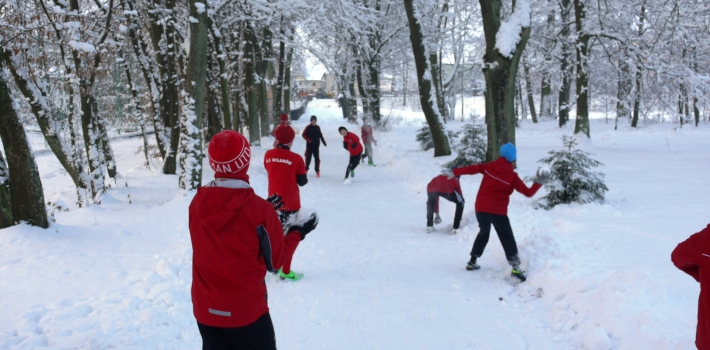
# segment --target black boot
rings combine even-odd
[[[470,261],[468,262],[465,269],[470,271],[480,269],[480,264],[479,266],[476,262],[477,258],[476,257],[472,257]]]

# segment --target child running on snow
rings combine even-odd
[[[209,164],[215,172],[215,180],[198,189],[189,207],[189,228],[193,251],[192,268],[192,296],[193,310],[203,342],[203,349],[230,349],[235,348],[276,349],[274,328],[269,312],[266,287],[264,280],[267,271],[274,272],[281,266],[285,248],[301,240],[317,226],[318,220],[315,214],[309,217],[307,221],[291,225],[285,237],[276,210],[281,204],[279,197],[271,197],[265,200],[257,196],[249,184],[248,170],[251,156],[249,142],[244,136],[234,131],[225,130],[212,137],[208,148]]]
[[[320,142],[322,141],[324,146],[327,146],[320,128],[317,124],[317,118],[314,114],[310,119],[310,124],[306,126],[302,134],[307,143],[305,156],[306,160],[305,166],[307,172],[311,162],[311,158],[314,157],[315,165],[316,177],[320,179],[320,163],[319,150]]]
[[[434,231],[433,224],[438,224],[442,222],[439,213],[439,197],[442,197],[456,204],[456,208],[452,233],[456,233],[460,226],[465,201],[463,198],[458,176],[450,179],[445,175],[439,175],[430,181],[427,187],[427,233]]]
[[[493,225],[499,237],[509,263],[513,267],[512,276],[522,281],[527,280],[520,268],[520,263],[517,246],[507,213],[509,198],[514,190],[519,192],[531,198],[549,178],[549,172],[539,170],[535,182],[529,189],[518,176],[512,163],[516,160],[516,147],[511,143],[505,143],[500,150],[501,156],[496,161],[454,169],[447,169],[442,172],[451,179],[457,176],[483,173],[483,179],[475,203],[475,211],[480,230],[475,240],[470,254],[471,258],[466,267],[467,270],[475,270],[481,267],[475,262],[483,253],[489,239],[491,225]]]
[[[363,162],[365,157],[369,158],[368,159],[368,165],[372,166],[376,166],[373,159],[373,155],[372,142],[377,146],[377,142],[374,138],[372,125],[371,127],[369,118],[363,118],[363,125],[361,129],[361,133],[362,139],[364,143],[365,149],[365,153],[363,156]]]
[[[339,133],[344,137],[343,146],[350,154],[350,158],[348,166],[346,170],[344,184],[348,185],[352,181],[348,178],[355,175],[354,170],[358,165],[362,157],[363,148],[358,137],[354,133],[350,132],[344,127],[340,126],[339,129]]]
[[[278,211],[279,217],[285,232],[291,224],[291,220],[296,217],[301,208],[299,186],[304,186],[308,182],[305,165],[301,156],[289,150],[295,137],[295,133],[291,127],[278,127],[276,134],[277,147],[266,152],[264,158],[264,166],[268,174],[268,196],[280,196],[283,200],[283,205]],[[279,270],[280,278],[296,281],[302,278],[304,274],[296,273],[290,269],[293,255],[298,245],[298,241],[284,249],[283,267]]]

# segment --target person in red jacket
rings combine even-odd
[[[290,149],[296,134],[290,126],[278,128],[276,134],[277,146],[264,154],[264,166],[268,174],[268,196],[278,195],[283,199],[283,206],[278,210],[280,220],[285,231],[290,224],[292,220],[296,218],[301,207],[299,186],[304,186],[308,182],[305,165],[301,156],[291,151]],[[279,272],[281,279],[298,280],[304,275],[290,270],[292,258],[298,244],[296,242],[284,250],[283,266]]]
[[[359,138],[353,133],[348,131],[346,128],[341,126],[339,129],[339,133],[344,137],[343,146],[350,154],[350,158],[348,166],[346,169],[344,184],[350,184],[351,182],[350,178],[355,176],[354,170],[358,165],[362,157],[363,147],[360,142]]]
[[[449,179],[446,175],[439,175],[430,181],[427,187],[427,232],[432,232],[434,228],[433,224],[437,224],[441,223],[441,219],[439,215],[439,197],[442,197],[456,204],[456,208],[453,226],[453,233],[456,233],[459,228],[465,202],[462,193],[458,177]]]
[[[365,150],[365,154],[363,156],[363,163],[366,156],[368,159],[368,165],[372,166],[376,166],[373,159],[373,155],[372,142],[377,146],[377,142],[374,138],[372,125],[371,127],[369,118],[363,118],[363,125],[361,129],[361,134],[364,145]]]
[[[710,350],[710,224],[705,229],[692,235],[686,240],[678,245],[673,251],[671,257],[672,261],[677,268],[691,276],[700,283],[700,292],[698,306],[698,318],[695,344],[699,350]]]
[[[317,124],[317,117],[313,114],[310,119],[310,124],[306,126],[301,136],[307,141],[305,157],[306,159],[306,172],[308,170],[313,156],[315,159],[315,165],[316,177],[320,179],[320,163],[319,150],[320,142],[322,141],[324,146],[327,146],[320,128]]]
[[[209,164],[215,172],[215,180],[198,189],[189,207],[189,228],[193,251],[192,282],[192,296],[193,310],[203,342],[203,349],[276,349],[274,329],[269,312],[266,287],[264,280],[267,271],[274,272],[281,266],[284,248],[292,241],[300,241],[317,226],[318,220],[315,214],[308,219],[291,226],[285,237],[276,210],[281,204],[279,197],[271,197],[267,200],[258,197],[250,186],[248,172],[251,153],[248,140],[236,131],[225,130],[212,137],[208,148]]]
[[[283,113],[280,116],[280,120],[279,124],[274,127],[270,134],[272,137],[276,138],[276,134],[278,129],[281,127],[285,126],[289,126],[289,119],[287,114]],[[278,145],[278,141],[276,139],[273,144],[274,148]]]
[[[491,226],[495,228],[504,250],[509,264],[513,267],[512,276],[522,281],[527,280],[520,268],[520,263],[517,246],[507,213],[510,196],[515,190],[528,197],[532,197],[549,178],[549,172],[539,170],[535,182],[530,189],[526,186],[514,170],[513,162],[516,160],[517,154],[515,146],[511,143],[505,143],[500,150],[501,156],[496,161],[477,165],[473,165],[450,170],[442,171],[450,178],[463,175],[483,174],[483,178],[476,198],[475,207],[476,216],[480,230],[475,240],[470,254],[471,258],[466,267],[467,270],[475,270],[481,267],[475,262],[483,253],[489,239]]]

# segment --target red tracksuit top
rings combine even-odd
[[[301,156],[287,149],[277,147],[266,152],[264,159],[264,166],[268,174],[268,196],[276,194],[282,197],[283,206],[279,211],[295,211],[301,209],[300,196],[300,192],[297,180],[297,176],[306,174],[305,164]]]
[[[694,234],[676,247],[672,253],[671,258],[676,267],[691,276],[700,283],[700,292],[698,306],[698,318],[695,344],[699,350],[706,350],[710,349],[710,224],[706,228],[699,232]]]
[[[344,137],[344,141],[351,156],[357,156],[361,154],[363,150],[363,146],[361,145],[360,140],[357,135],[351,132],[348,132]]]
[[[454,178],[450,179],[445,175],[439,175],[431,180],[427,186],[427,192],[431,192],[449,194],[457,192],[462,196],[462,191],[458,179]]]
[[[242,327],[250,324],[269,311],[267,303],[267,292],[264,280],[267,270],[274,271],[281,267],[284,238],[282,227],[276,212],[270,203],[256,195],[251,188],[200,187],[189,206],[189,227],[193,250],[193,272],[192,293],[193,311],[198,323],[216,327]]]
[[[363,142],[367,144],[370,144],[374,142],[373,130],[372,126],[368,125],[363,125],[361,129],[361,134]]]
[[[480,212],[501,215],[507,215],[507,211],[510,197],[514,190],[519,192],[528,197],[532,197],[541,187],[538,183],[534,183],[531,188],[527,187],[514,170],[513,164],[509,162],[504,158],[500,156],[496,161],[492,162],[458,168],[453,170],[454,176],[477,174],[482,173],[484,176],[477,195],[475,206],[475,211]]]

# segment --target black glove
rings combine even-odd
[[[301,235],[301,241],[305,238],[307,234],[314,230],[317,227],[319,219],[316,213],[312,213],[304,222],[297,223],[289,227],[289,232],[296,231]]]
[[[327,147],[327,145],[325,141],[323,141],[324,146]]]
[[[276,194],[275,194],[265,199],[273,205],[274,209],[278,211],[283,205],[282,198],[282,197]]]
[[[357,143],[353,142],[351,145],[351,146],[354,150],[357,146]]]

